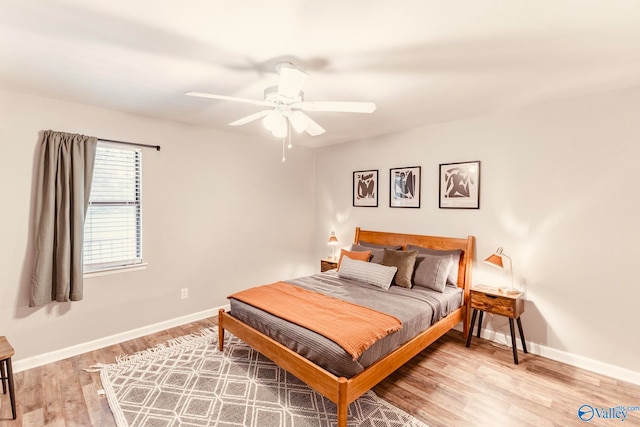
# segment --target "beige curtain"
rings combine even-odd
[[[50,131],[45,131],[42,143],[36,184],[34,245],[35,249],[35,263],[31,283],[30,307],[40,306],[54,300],[59,302],[83,300],[83,261],[82,256],[84,220],[89,199],[97,142],[96,137]]]

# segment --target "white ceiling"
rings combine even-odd
[[[634,0],[378,0],[185,0],[0,0],[0,84],[15,90],[138,114],[250,135],[266,139],[274,138],[258,121],[239,127],[227,127],[227,123],[262,109],[254,105],[184,96],[185,91],[200,91],[261,100],[264,87],[277,83],[274,63],[286,58],[310,75],[304,87],[305,99],[313,101],[374,101],[379,108],[372,114],[315,112],[309,114],[328,131],[320,136],[294,135],[296,143],[309,146],[323,146],[555,99],[640,86],[640,1]]]

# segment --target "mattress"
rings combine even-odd
[[[230,314],[235,317],[337,376],[352,377],[385,355],[409,340],[462,305],[463,301],[462,288],[447,286],[442,293],[421,287],[409,289],[393,285],[388,291],[362,282],[337,277],[335,270],[286,281],[301,287],[365,306],[396,317],[402,322],[402,329],[383,338],[370,347],[356,360],[337,344],[321,335],[272,315],[266,312],[232,298],[230,302]]]

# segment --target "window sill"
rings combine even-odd
[[[108,268],[109,269],[97,270],[93,271],[84,273],[83,276],[84,279],[90,278],[108,275],[117,274],[135,271],[144,270],[148,267],[148,263],[140,263],[142,264],[137,264],[125,266]]]

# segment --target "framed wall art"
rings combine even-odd
[[[440,164],[439,193],[439,208],[466,209],[479,209],[480,191],[480,161],[471,161],[458,163]]]
[[[390,207],[413,208],[420,208],[421,178],[421,166],[413,166],[415,167],[394,168],[390,170]]]
[[[365,171],[357,171],[353,172],[353,206],[358,207],[378,207],[378,170],[367,170]]]

